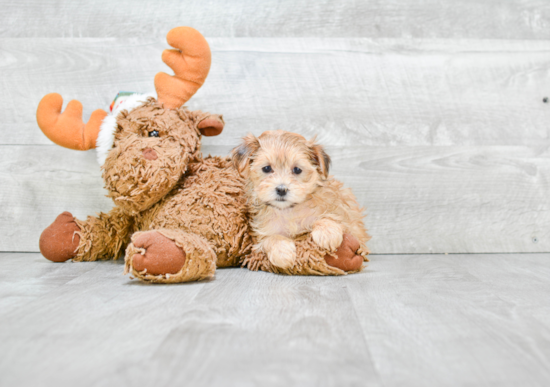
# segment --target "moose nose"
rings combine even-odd
[[[280,185],[276,187],[276,191],[278,196],[283,197],[287,194],[288,190],[288,188],[287,187],[283,185]]]
[[[157,153],[151,148],[145,148],[142,152],[144,158],[148,160],[156,160],[158,157]]]

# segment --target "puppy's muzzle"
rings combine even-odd
[[[287,187],[283,185],[280,185],[275,188],[277,195],[281,198],[285,197],[288,191],[288,189]]]

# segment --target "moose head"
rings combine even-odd
[[[156,75],[154,81],[157,97],[152,94],[133,94],[115,106],[110,114],[100,109],[94,111],[86,124],[82,118],[82,104],[75,100],[70,101],[62,114],[63,98],[57,93],[48,94],[40,101],[37,111],[37,123],[48,139],[61,146],[75,150],[88,150],[96,147],[99,162],[102,167],[105,186],[116,205],[133,215],[149,208],[171,191],[186,171],[188,163],[200,158],[201,136],[214,136],[220,134],[224,126],[222,116],[187,110],[184,105],[203,84],[209,72],[211,61],[211,53],[205,38],[195,29],[188,27],[179,27],[171,30],[167,36],[167,43],[174,48],[163,51],[162,60],[175,72],[175,76],[161,72]]]

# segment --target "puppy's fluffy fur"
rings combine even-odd
[[[243,143],[232,151],[233,162],[247,182],[247,191],[252,233],[256,243],[255,248],[264,251],[272,264],[281,268],[291,267],[296,261],[296,248],[293,239],[302,234],[310,232],[314,242],[323,249],[334,252],[342,242],[344,233],[348,233],[356,237],[360,244],[362,251],[369,251],[364,244],[370,239],[363,222],[363,212],[349,188],[344,188],[342,183],[329,176],[330,157],[326,154],[322,146],[316,144],[314,140],[308,141],[302,136],[281,130],[265,132],[257,138],[251,134],[245,137]]]

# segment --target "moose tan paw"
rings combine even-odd
[[[43,256],[53,262],[63,262],[73,258],[77,255],[76,250],[79,247],[80,237],[76,232],[80,232],[80,229],[70,212],[64,212],[57,217],[55,221],[42,232],[39,241],[39,249]]]
[[[360,244],[356,238],[350,234],[344,234],[342,243],[335,252],[336,257],[328,254],[324,257],[327,264],[330,266],[338,268],[344,271],[357,271],[361,269],[363,262],[363,257],[357,254]]]
[[[341,225],[329,219],[321,219],[315,223],[311,234],[314,242],[320,247],[330,251],[334,251],[342,244],[343,238],[343,230]]]
[[[287,239],[279,239],[273,243],[267,254],[269,261],[275,266],[284,269],[291,267],[295,264],[296,260],[296,246],[293,240]]]
[[[176,245],[174,241],[155,231],[150,231],[141,234],[132,241],[136,248],[145,250],[144,254],[134,254],[132,261],[133,268],[139,272],[145,271],[149,274],[155,275],[164,274],[174,274],[179,272],[185,263],[186,255],[184,251]]]

